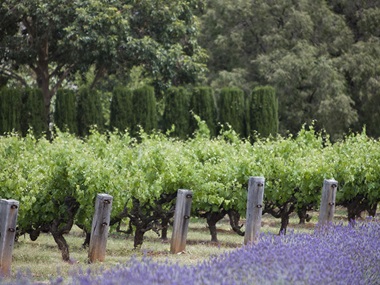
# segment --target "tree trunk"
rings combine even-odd
[[[291,202],[287,202],[281,209],[280,215],[281,221],[281,225],[279,233],[281,236],[281,234],[285,235],[287,230],[287,227],[289,223],[289,218],[291,213],[294,211],[295,207],[293,203]]]
[[[166,218],[163,218],[161,221],[161,238],[163,241],[167,241],[168,239],[167,235],[169,223],[170,219]]]
[[[305,206],[303,206],[297,210],[297,214],[299,218],[299,224],[305,224],[305,223],[310,221],[311,218],[309,214],[307,214],[307,207]]]
[[[229,218],[230,222],[230,225],[234,232],[241,236],[244,236],[245,232],[244,233],[241,229],[243,225],[239,225],[240,218],[240,214],[237,211],[233,210],[229,210],[228,213]]]
[[[217,235],[216,223],[222,219],[226,214],[226,211],[224,210],[219,211],[221,212],[210,212],[206,214],[206,218],[207,222],[211,237],[211,242],[215,242],[216,243],[218,242]]]
[[[281,215],[281,225],[279,233],[281,235],[285,235],[287,230],[287,227],[289,223],[289,214],[287,212],[283,212]]]
[[[58,232],[53,231],[51,232],[52,234],[54,239],[58,246],[59,250],[60,250],[62,255],[62,259],[66,262],[70,262],[69,247],[63,235]]]
[[[141,248],[144,239],[144,235],[146,231],[144,229],[140,228],[136,228],[134,238],[134,248],[136,249]]]
[[[361,195],[358,195],[349,201],[344,203],[344,206],[348,207],[347,208],[347,217],[349,222],[354,221],[357,219],[355,218],[360,218],[362,212],[367,210],[369,208],[368,205],[367,199]]]
[[[91,232],[87,232],[86,230],[85,235],[85,239],[83,245],[82,243],[82,248],[88,248],[90,243],[91,236]]]
[[[69,251],[69,247],[63,235],[69,233],[74,223],[74,218],[79,208],[79,204],[74,197],[65,197],[64,201],[67,211],[64,216],[58,217],[54,220],[52,222],[50,226],[50,230],[56,243],[57,243],[58,247],[61,251],[63,260],[66,262],[74,263],[70,260]]]

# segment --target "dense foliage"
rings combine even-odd
[[[125,87],[117,87],[113,90],[112,97],[110,108],[110,129],[113,130],[117,129],[121,131],[129,130],[132,128],[133,120],[133,113],[132,94],[132,90]]]
[[[246,137],[246,114],[245,110],[246,106],[245,101],[245,95],[243,90],[239,88],[235,87],[226,87],[222,88],[218,97],[216,100],[217,104],[218,112],[218,122],[223,125],[229,125],[242,137]]]
[[[288,131],[295,135],[302,124],[317,120],[317,128],[324,128],[335,138],[340,137],[351,128],[359,131],[365,123],[368,127],[368,134],[375,137],[379,136],[379,90],[380,31],[379,26],[380,4],[378,0],[339,0],[319,1],[309,0],[291,1],[243,0],[209,0],[201,18],[200,44],[205,47],[209,55],[207,82],[215,87],[236,86],[243,88],[247,94],[256,86],[269,84],[275,88],[279,99],[280,130],[283,134]]]
[[[154,0],[132,1],[114,1],[92,0],[78,1],[45,0],[20,2],[15,0],[3,0],[0,6],[0,77],[3,84],[30,86],[38,87],[42,92],[41,96],[44,100],[46,122],[50,112],[52,100],[57,90],[64,84],[77,85],[75,74],[83,77],[89,69],[94,71],[93,81],[87,83],[91,86],[111,75],[119,76],[124,81],[133,67],[141,67],[145,75],[151,77],[157,87],[162,88],[172,83],[179,84],[195,81],[204,71],[205,52],[197,42],[198,26],[195,12],[202,1],[194,0],[172,0],[158,1]]]
[[[133,90],[132,102],[133,110],[132,112],[133,116],[133,120],[131,123],[132,130],[132,134],[136,135],[141,128],[150,133],[157,128],[157,115],[156,102],[155,91],[153,87],[149,86],[145,86],[140,88]]]
[[[165,91],[164,100],[164,111],[162,121],[162,128],[164,132],[171,131],[171,136],[177,137],[182,139],[186,139],[190,135],[190,131],[189,126],[191,117],[190,110],[190,92],[186,88],[182,87],[173,87]],[[174,131],[172,129],[174,124]]]
[[[196,87],[192,89],[192,93],[190,99],[190,111],[199,116],[203,120],[205,121],[209,130],[211,135],[214,136],[216,135],[217,110],[216,109],[214,95],[214,90],[209,87],[204,86],[200,87]],[[191,118],[190,123],[190,133],[194,132],[198,126],[198,122],[193,118]]]
[[[199,127],[194,137],[185,141],[176,140],[164,135],[155,133],[148,135],[141,131],[138,142],[127,134],[112,133],[105,135],[94,132],[83,141],[67,133],[58,133],[51,142],[43,138],[37,140],[31,135],[24,138],[16,136],[0,137],[0,198],[20,200],[19,221],[19,234],[28,233],[34,241],[41,232],[51,232],[61,249],[64,259],[69,260],[68,246],[63,236],[75,223],[89,233],[94,207],[94,199],[98,193],[106,193],[114,196],[111,223],[115,226],[122,220],[129,221],[135,236],[135,247],[141,246],[145,232],[151,230],[159,231],[165,228],[172,217],[175,198],[178,189],[190,189],[194,191],[192,208],[193,214],[206,218],[211,230],[225,214],[245,215],[247,182],[250,176],[264,176],[266,180],[264,199],[265,206],[263,211],[281,219],[281,231],[286,230],[290,214],[295,211],[304,211],[317,208],[320,202],[323,179],[335,178],[339,184],[337,202],[350,208],[350,218],[355,218],[365,210],[374,212],[380,199],[380,162],[380,145],[378,141],[368,138],[364,132],[347,137],[344,141],[331,145],[311,127],[302,129],[296,137],[278,137],[274,139],[257,140],[254,145],[240,139],[234,131],[226,130],[216,138],[210,139],[206,123],[198,118]]]
[[[248,135],[252,136],[255,132],[260,134],[262,137],[275,136],[278,132],[278,126],[279,122],[278,117],[278,99],[275,92],[274,88],[270,86],[259,86],[254,88],[248,97],[247,101],[247,113],[248,111],[247,120],[247,137]]]
[[[21,90],[11,89],[5,88],[1,88],[0,91],[0,133],[2,134],[14,131],[21,131],[21,119],[22,101],[22,97]]]
[[[60,130],[68,131],[72,133],[77,133],[77,111],[76,98],[76,94],[73,90],[63,89],[58,89],[56,96],[54,115],[54,122]]]
[[[77,116],[77,120],[78,136],[84,137],[88,135],[90,131],[90,129],[94,126],[101,130],[104,124],[104,119],[102,110],[102,106],[99,92],[93,90],[86,86],[84,86],[79,89],[78,93],[77,104],[77,110],[76,114]]]

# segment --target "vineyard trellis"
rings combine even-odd
[[[68,133],[57,133],[52,143],[44,138],[35,139],[31,134],[24,138],[13,135],[0,138],[0,199],[17,199],[22,205],[19,210],[17,235],[28,233],[32,240],[36,240],[41,232],[50,232],[60,248],[64,259],[69,260],[68,245],[63,235],[75,224],[90,234],[96,194],[107,193],[113,197],[110,225],[114,229],[122,220],[131,226],[135,238],[134,247],[140,247],[145,233],[150,230],[162,232],[173,218],[174,204],[178,189],[191,189],[193,193],[191,215],[206,218],[212,238],[217,240],[216,223],[227,214],[231,217],[232,228],[239,234],[244,234],[238,219],[246,215],[248,179],[252,175],[265,177],[264,212],[281,219],[281,232],[286,231],[290,213],[318,209],[321,196],[321,180],[332,179],[339,181],[339,190],[336,195],[336,204],[348,206],[351,219],[357,217],[363,209],[373,211],[380,200],[380,148],[379,142],[368,137],[363,133],[349,135],[346,139],[334,144],[329,144],[327,139],[310,127],[301,129],[297,137],[278,137],[271,139],[255,140],[254,144],[240,139],[233,130],[224,130],[214,140],[208,137],[203,124],[194,137],[185,141],[174,139],[160,133],[146,134],[142,131],[138,142],[127,134],[110,133],[103,135],[95,131],[85,140],[81,140]],[[361,207],[354,207],[357,202]]]

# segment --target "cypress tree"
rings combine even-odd
[[[248,130],[248,134],[252,135],[253,131],[257,131],[261,137],[267,137],[270,135],[276,135],[278,131],[278,127],[279,123],[278,118],[278,100],[274,88],[270,86],[258,86],[252,91],[251,95],[248,99],[248,113],[249,119]]]
[[[244,91],[238,88],[234,87],[226,87],[221,90],[218,101],[219,122],[224,125],[228,123],[241,137],[244,137],[246,128],[245,123],[245,100]]]
[[[190,100],[190,109],[194,114],[198,115],[201,119],[205,121],[210,131],[211,136],[216,136],[216,115],[217,115],[213,91],[210,87],[195,87],[192,92]],[[191,115],[190,124],[190,132],[194,133],[198,126],[197,121]]]
[[[54,117],[54,121],[57,127],[61,130],[67,130],[72,133],[77,133],[77,126],[76,99],[76,95],[73,90],[69,90],[59,89],[56,95],[55,108]]]
[[[118,87],[113,90],[111,103],[110,108],[110,129],[113,130],[117,129],[122,132],[127,129],[131,129],[133,125],[133,111],[132,98],[133,92],[129,89],[125,87]]]
[[[154,90],[154,88],[150,86],[145,86],[140,88],[133,90],[133,94],[132,98],[133,104],[134,119],[132,127],[132,135],[136,136],[139,130],[139,125],[148,133],[157,128],[157,119],[156,100]]]
[[[102,131],[103,127],[104,121],[100,96],[98,92],[92,90],[88,87],[80,87],[78,94],[77,111],[77,121],[78,133],[81,137],[88,136],[91,126],[96,126],[98,130]]]
[[[40,137],[44,132],[46,132],[48,127],[45,115],[45,110],[42,91],[39,89],[26,88],[23,92],[22,97],[22,103],[21,126],[22,135],[26,135],[29,129],[32,128],[33,132],[36,137]]]
[[[15,131],[17,132],[21,131],[21,121],[22,99],[22,94],[19,89],[11,89],[4,87],[0,89],[0,135],[5,134],[3,133]]]
[[[165,104],[163,116],[163,128],[165,132],[173,127],[171,126],[175,124],[175,130],[171,135],[182,139],[186,139],[189,134],[189,128],[190,114],[189,110],[190,96],[188,91],[183,87],[172,87],[167,90],[164,96],[164,102]]]

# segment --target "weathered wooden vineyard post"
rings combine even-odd
[[[264,189],[265,179],[264,177],[249,177],[247,200],[246,225],[246,228],[244,238],[244,244],[252,243],[256,242],[260,232],[261,226],[261,222],[262,214]]]
[[[105,258],[107,238],[109,229],[110,217],[111,210],[113,197],[107,194],[98,194],[96,199],[95,206],[95,212],[93,218],[91,235],[89,247],[89,255],[88,253],[89,262],[92,263],[98,261],[102,262]]]
[[[7,277],[11,275],[11,270],[12,254],[15,237],[18,211],[19,206],[19,202],[15,200],[9,200],[1,199],[0,202],[0,276]]]
[[[192,196],[192,191],[190,190],[179,189],[177,193],[177,197],[175,209],[173,229],[171,243],[171,248],[170,250],[173,254],[181,252],[185,250],[189,222],[191,210]]]
[[[338,181],[331,179],[325,179],[323,185],[321,200],[319,216],[318,225],[321,226],[327,223],[328,223],[332,222],[335,210],[335,205],[336,193],[338,185]]]

